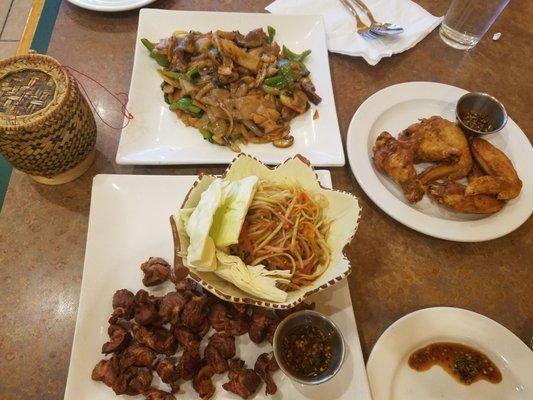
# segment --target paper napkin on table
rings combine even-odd
[[[376,65],[381,59],[407,50],[413,47],[425,37],[436,27],[440,24],[442,17],[435,17],[417,4],[410,0],[363,0],[377,21],[394,23],[404,28],[404,33],[393,37],[381,37],[371,40],[366,40],[357,34],[355,20],[351,13],[345,8],[339,0],[277,0],[265,8],[272,13],[287,14],[318,14],[323,15],[326,29],[328,51],[354,56],[361,56],[371,65]],[[362,11],[358,14],[364,23],[370,25],[366,15]]]

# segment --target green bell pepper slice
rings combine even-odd
[[[170,104],[169,109],[172,111],[179,109],[188,113],[194,117],[198,118],[202,115],[203,111],[201,108],[193,104],[191,97],[183,97],[178,100]]]

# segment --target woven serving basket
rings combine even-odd
[[[74,179],[83,173],[91,164],[94,157],[94,148],[96,140],[96,124],[89,105],[81,93],[76,82],[66,70],[52,57],[36,54],[30,54],[10,58],[0,61],[0,153],[16,168],[45,183],[61,183]],[[59,182],[53,180],[62,176]]]

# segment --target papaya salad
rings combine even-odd
[[[297,185],[286,185],[264,181],[257,176],[250,176],[233,181],[216,178],[202,193],[198,204],[193,208],[182,208],[177,219],[178,231],[180,231],[181,253],[185,265],[204,272],[212,272],[259,297],[282,301],[290,291],[297,290],[308,285],[325,272],[330,262],[331,250],[327,242],[330,224],[325,217],[325,210],[329,201],[319,193],[310,194]]]
[[[295,139],[290,133],[290,122],[297,116],[306,112],[310,107],[309,103],[318,104],[322,101],[315,89],[305,62],[311,51],[307,50],[299,54],[292,51],[274,41],[275,29],[269,26],[266,33],[261,27],[244,35],[237,31],[213,31],[207,33],[178,31],[154,44],[147,39],[141,40],[159,66],[158,73],[163,81],[161,85],[165,101],[182,122],[198,129],[205,140],[218,145],[226,146],[236,152],[240,152],[239,144],[256,143],[270,143],[279,148],[291,147]]]

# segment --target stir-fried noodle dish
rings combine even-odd
[[[308,50],[298,54],[274,41],[275,29],[269,26],[266,33],[261,27],[244,35],[237,31],[215,31],[206,33],[177,31],[171,36],[154,43],[142,38],[143,44],[148,48],[151,57],[163,68],[158,70],[163,81],[161,88],[170,109],[187,125],[197,128],[204,138],[212,143],[229,147],[232,151],[240,152],[239,143],[271,143],[277,147],[290,147],[295,140],[290,134],[290,121],[298,115],[305,113],[310,108],[309,101],[317,105],[321,101],[310,78],[310,72],[303,63],[312,51]]]
[[[272,270],[291,270],[291,276],[290,283],[283,289],[288,291],[295,290],[307,285],[319,277],[327,268],[330,261],[331,251],[327,243],[327,236],[329,231],[330,223],[325,219],[324,210],[327,205],[327,199],[319,194],[313,196],[298,187],[288,187],[262,181],[259,186],[246,216],[240,235],[238,244],[231,246],[231,254],[238,255],[248,265],[256,265],[261,264]]]

